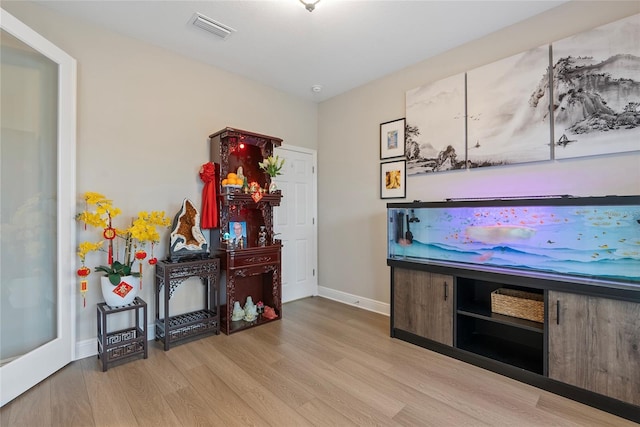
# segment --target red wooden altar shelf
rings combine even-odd
[[[220,250],[215,254],[221,258],[221,267],[226,273],[226,303],[221,309],[222,317],[221,321],[223,333],[229,334],[280,319],[282,315],[281,300],[281,244],[277,243],[272,245],[234,250]],[[234,302],[239,300],[241,307],[245,304],[247,296],[251,296],[255,304],[261,301],[267,306],[273,307],[278,317],[274,319],[267,319],[260,314],[256,320],[250,322],[242,320],[236,321],[231,321]]]

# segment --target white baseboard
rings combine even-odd
[[[92,338],[76,342],[76,347],[75,360],[79,360],[85,358],[97,355],[97,336]],[[147,340],[150,341],[155,339],[155,325],[150,323],[147,327]]]
[[[97,355],[97,337],[94,338],[76,342],[76,353],[75,351],[76,360],[78,360]]]
[[[381,302],[367,298],[347,293],[326,287],[318,286],[318,295],[322,297],[326,298],[374,312],[388,316],[390,315],[390,304]]]

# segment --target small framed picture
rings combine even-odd
[[[245,221],[231,221],[229,227],[230,228],[229,235],[230,233],[229,245],[234,249],[243,249],[248,247],[247,230],[247,226]]]
[[[381,192],[380,199],[399,198],[406,198],[406,160],[399,160],[396,161],[381,163]]]
[[[385,159],[404,156],[405,154],[405,118],[404,118],[380,124],[380,160]]]

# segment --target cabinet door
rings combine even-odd
[[[640,406],[640,306],[636,303],[551,291],[549,291],[549,376],[554,379]]]
[[[447,345],[453,346],[453,302],[452,291],[453,277],[449,276],[420,271],[394,268],[394,316],[393,321],[394,327]]]

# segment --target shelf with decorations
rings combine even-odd
[[[277,175],[284,162],[277,157],[273,158],[273,150],[282,143],[282,139],[227,127],[210,136],[210,159],[216,166],[217,181],[218,227],[210,230],[210,240],[212,249],[221,261],[221,269],[224,273],[221,319],[222,331],[228,334],[266,323],[281,318],[281,241],[274,238],[273,221],[273,208],[279,206],[283,195],[272,180],[272,176]],[[232,321],[234,302],[245,307],[249,296],[256,302],[262,302],[272,315],[270,319],[262,315]]]

